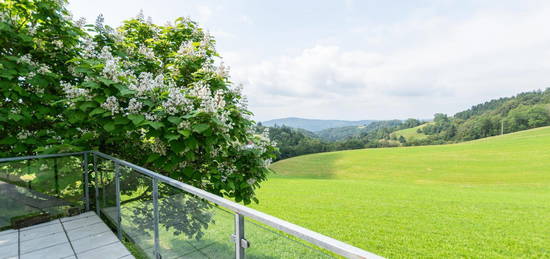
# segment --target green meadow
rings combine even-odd
[[[280,161],[271,165],[275,173],[258,192],[260,204],[251,206],[257,209],[380,255],[391,258],[511,258],[522,257],[533,258],[550,257],[550,126],[506,135],[457,144],[430,146],[370,149],[324,153],[302,156]]]
[[[399,130],[392,133],[391,135],[397,137],[395,138],[399,138],[401,136],[402,136],[408,141],[418,140],[422,140],[428,138],[428,135],[422,133],[418,133],[417,131],[422,128],[430,124],[431,123],[426,123],[416,127]]]

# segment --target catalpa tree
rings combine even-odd
[[[221,62],[214,46],[214,38],[188,18],[178,18],[172,24],[156,25],[139,15],[115,29],[104,26],[101,15],[94,25],[87,25],[81,20],[74,22],[60,1],[7,1],[0,3],[2,14],[0,22],[0,67],[0,89],[3,100],[0,104],[0,156],[13,156],[27,154],[78,151],[94,149],[116,156],[211,192],[233,198],[239,202],[249,203],[256,200],[253,192],[266,177],[270,161],[274,158],[276,149],[265,134],[255,134],[253,121],[240,87],[230,81],[227,67]]]

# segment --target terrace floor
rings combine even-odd
[[[122,258],[127,259],[134,258],[127,249],[118,239],[102,220],[94,212],[88,212],[72,217],[68,217],[29,227],[16,230],[8,230],[0,232],[0,259],[14,258],[29,259],[65,258],[68,259],[76,258],[83,259],[90,258],[95,259]]]

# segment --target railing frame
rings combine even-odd
[[[244,222],[246,217],[272,227],[285,233],[303,240],[314,245],[348,258],[383,258],[377,255],[329,237],[261,212],[192,186],[131,163],[97,151],[86,151],[82,152],[59,154],[53,154],[7,158],[0,158],[0,163],[5,162],[33,159],[83,155],[83,171],[85,183],[85,205],[87,212],[90,208],[88,178],[89,173],[88,166],[88,158],[89,154],[93,154],[93,166],[95,177],[95,184],[97,189],[97,157],[109,160],[113,162],[115,166],[115,180],[117,215],[116,220],[118,238],[122,240],[121,216],[120,205],[120,166],[125,166],[151,178],[153,186],[153,191],[152,195],[154,210],[153,214],[154,232],[154,253],[156,258],[160,258],[159,222],[158,199],[158,183],[161,182],[182,190],[230,210],[235,214],[235,233],[232,235],[235,242],[235,257],[239,259],[245,258],[245,252],[249,244],[245,237],[245,233]],[[96,210],[98,210],[99,205],[97,200],[98,192],[96,188]]]

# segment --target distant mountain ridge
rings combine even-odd
[[[337,120],[331,120],[309,119],[293,117],[288,118],[275,119],[262,122],[262,125],[272,127],[276,125],[279,126],[283,126],[283,125],[294,128],[304,129],[310,131],[315,132],[331,128],[335,128],[353,126],[357,126],[368,125],[376,120],[361,120],[357,121]]]

